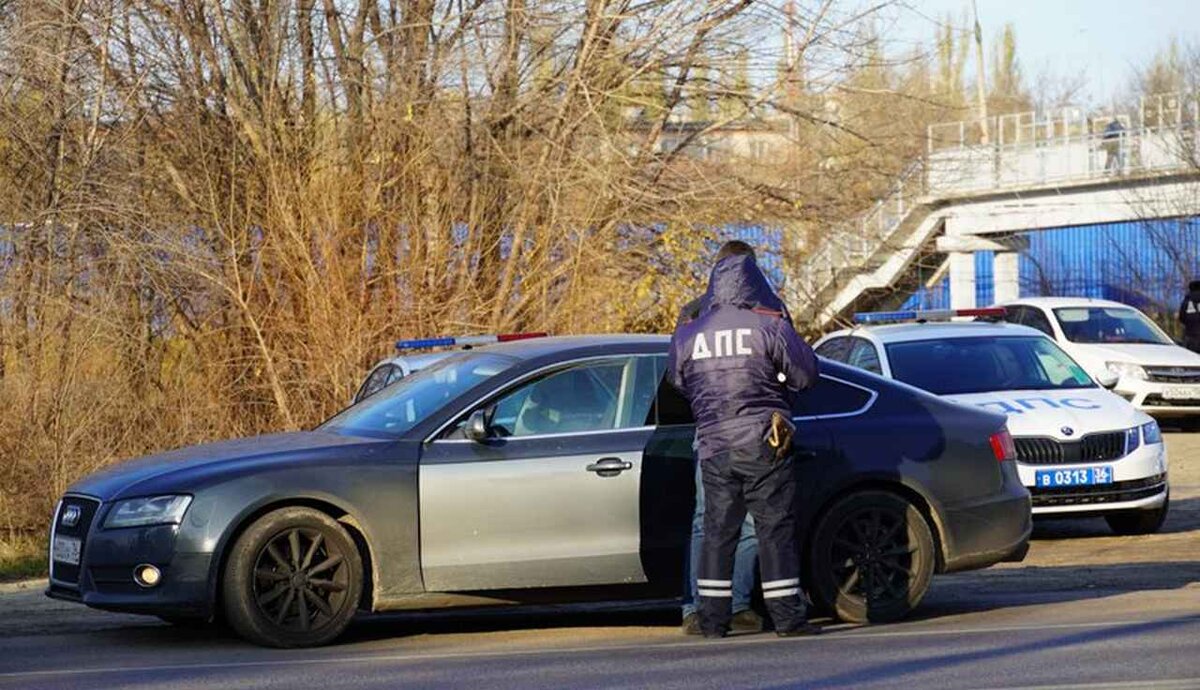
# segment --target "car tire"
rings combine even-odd
[[[853,493],[840,499],[820,517],[814,531],[808,559],[810,589],[816,606],[843,621],[855,623],[890,622],[904,618],[920,603],[927,591],[935,568],[935,545],[929,525],[919,509],[904,497],[890,492],[873,490]]]
[[[1169,491],[1163,504],[1157,508],[1145,510],[1132,510],[1109,514],[1104,517],[1113,533],[1124,536],[1143,535],[1155,533],[1162,527],[1168,514],[1169,506]]]
[[[227,621],[235,632],[249,641],[265,646],[286,648],[318,646],[330,642],[343,632],[357,611],[363,584],[361,557],[354,542],[341,525],[324,513],[304,507],[288,507],[265,514],[248,527],[234,543],[225,565],[222,584],[223,606]]]

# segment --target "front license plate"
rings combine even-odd
[[[1200,399],[1200,386],[1168,386],[1163,389],[1162,394],[1165,399],[1172,400],[1191,400]]]
[[[65,536],[56,536],[54,539],[52,553],[54,561],[65,563],[71,565],[79,565],[80,561],[80,555],[81,543],[79,539]]]
[[[1040,488],[1109,484],[1113,483],[1113,473],[1110,465],[1085,468],[1053,470],[1038,470],[1035,476],[1036,486]]]

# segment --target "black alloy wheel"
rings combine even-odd
[[[834,614],[843,621],[859,623],[896,621],[904,617],[916,607],[927,592],[935,566],[933,537],[925,518],[915,506],[899,495],[884,491],[866,491],[848,495],[840,500],[821,517],[815,531],[809,560],[813,593],[818,606]]]
[[[305,647],[326,643],[342,632],[356,611],[362,590],[362,566],[357,547],[341,525],[325,514],[306,508],[285,508],[265,515],[248,528],[238,540],[227,563],[224,582],[225,608],[231,626],[245,638],[263,645],[281,647]]]

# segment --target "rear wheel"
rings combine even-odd
[[[1147,510],[1132,510],[1109,514],[1104,517],[1113,532],[1119,535],[1141,535],[1154,533],[1158,531],[1165,521],[1169,507],[1169,492],[1162,505],[1156,508]]]
[[[884,491],[865,491],[846,496],[831,507],[817,523],[810,552],[811,586],[818,606],[833,613],[841,620],[858,623],[895,621],[904,617],[916,607],[927,592],[935,565],[933,537],[925,518],[913,504],[899,495]]]
[[[357,610],[362,588],[362,561],[354,542],[342,526],[325,514],[308,508],[288,507],[266,514],[253,523],[237,540],[226,564],[223,581],[224,608],[229,624],[241,636],[255,643],[276,647],[306,647],[324,644],[336,638],[347,626]]]

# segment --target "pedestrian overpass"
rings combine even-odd
[[[993,251],[996,302],[1019,298],[1019,251],[1024,247],[1016,233],[1096,224],[1200,216],[1200,95],[1174,94],[1145,98],[1131,111],[1091,118],[1075,107],[1047,116],[1025,112],[988,119],[985,142],[980,120],[929,126],[926,155],[901,174],[889,194],[858,219],[834,229],[790,272],[786,294],[800,320],[818,331],[847,323],[853,310],[894,306],[921,285],[916,265],[936,264],[935,281],[949,273],[951,307],[963,308],[975,306],[975,251]],[[1114,119],[1122,123],[1120,130],[1105,132]]]

